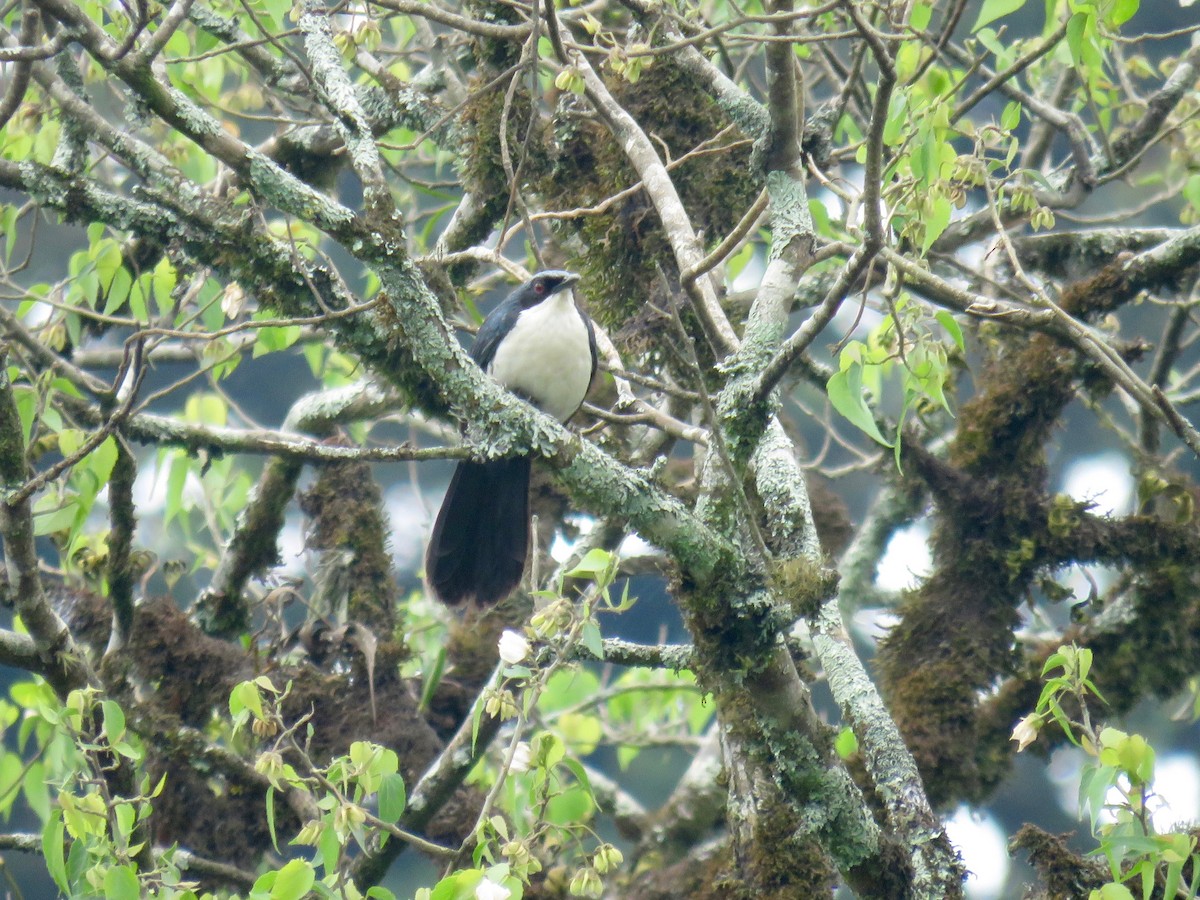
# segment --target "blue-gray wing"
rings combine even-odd
[[[498,346],[503,336],[511,330],[521,312],[521,307],[517,304],[505,300],[492,310],[478,330],[475,340],[469,354],[481,368],[487,371],[495,355]]]
[[[597,345],[593,323],[590,317],[580,311],[586,327],[591,361],[591,374],[589,380],[589,386],[594,380],[598,366],[598,352]]]

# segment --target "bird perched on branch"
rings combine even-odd
[[[472,600],[478,605],[490,605],[506,597],[521,581],[528,553],[530,528],[529,491],[531,456],[523,455],[478,462],[466,459],[457,465],[436,520],[426,556],[427,579],[436,596],[452,606]],[[500,384],[563,423],[582,405],[598,364],[595,337],[591,321],[576,305],[572,289],[580,276],[560,269],[540,272],[515,290],[488,315],[478,332],[470,354],[477,364]]]

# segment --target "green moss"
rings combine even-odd
[[[1057,494],[1052,499],[1047,520],[1047,529],[1052,536],[1062,539],[1067,538],[1078,529],[1081,523],[1081,516],[1087,507],[1086,503],[1079,502],[1067,495]]]
[[[753,396],[757,381],[754,377],[742,378],[735,381],[736,374],[722,366],[723,374],[728,380],[720,401],[721,422],[724,427],[726,449],[734,465],[739,471],[744,469],[751,457],[760,446],[763,434],[770,420],[778,411],[779,405],[778,398],[772,394],[755,401]],[[751,368],[755,372],[761,372],[761,368]]]
[[[624,339],[651,342],[663,338],[675,342],[672,323],[647,311],[649,301],[665,309],[659,270],[674,272],[674,261],[654,208],[643,192],[622,200],[602,214],[568,219],[558,227],[567,247],[582,247],[568,262],[585,276],[591,309],[597,320]],[[550,166],[534,173],[534,186],[549,208],[570,209],[598,204],[640,180],[602,123],[582,116],[565,103],[545,136]],[[711,137],[715,136],[729,121],[704,90],[699,90],[676,65],[660,57],[633,85],[621,79],[610,79],[609,85],[617,101],[677,160]],[[714,244],[730,231],[762,187],[750,169],[748,146],[724,153],[694,157],[672,170],[672,179],[695,226]],[[632,320],[639,326],[621,334],[620,327]]]
[[[910,454],[911,470],[929,486],[938,508],[931,541],[936,573],[901,602],[901,621],[881,645],[878,662],[889,703],[923,774],[932,802],[980,798],[996,781],[1008,762],[979,743],[979,697],[1015,669],[1013,630],[1019,618],[1017,612],[1039,571],[1059,563],[1066,538],[1077,526],[1081,509],[1067,502],[1047,503],[1045,446],[1066,404],[1072,399],[1083,363],[1049,336],[1037,335],[994,346],[977,395],[959,411],[960,427],[946,463],[917,451]]]
[[[746,868],[754,886],[756,897],[783,898],[828,896],[836,882],[836,874],[827,856],[799,819],[796,811],[784,800],[761,802],[758,811],[758,826],[755,831],[755,838],[749,850]]]
[[[1145,695],[1171,697],[1200,667],[1200,575],[1192,558],[1169,558],[1140,575],[1135,592],[1135,611],[1130,621],[1118,629],[1101,635],[1089,643],[1094,653],[1094,678],[1115,712],[1125,711]]]
[[[312,521],[308,546],[331,555],[343,550],[345,559],[330,559],[329,565],[339,568],[327,575],[337,580],[337,588],[328,599],[335,603],[345,600],[347,620],[365,625],[379,637],[392,634],[397,590],[391,575],[392,562],[384,543],[388,530],[379,489],[365,463],[334,463],[320,467],[317,482],[300,498],[300,508]],[[326,615],[334,616],[336,610],[319,610]]]
[[[837,593],[838,575],[836,571],[825,567],[806,557],[795,557],[776,561],[769,575],[769,585],[773,594],[787,602],[795,618],[810,618],[816,615],[821,605]]]

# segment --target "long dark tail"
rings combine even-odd
[[[461,461],[456,468],[434,526],[426,557],[427,580],[435,593],[447,605],[459,604],[473,598],[480,605],[492,604],[506,597],[521,581],[528,551],[530,523],[529,506],[530,457],[523,456],[481,462]]]

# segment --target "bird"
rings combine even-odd
[[[472,601],[478,606],[490,606],[510,595],[522,579],[528,554],[530,527],[529,494],[531,455],[525,454],[483,461],[461,460],[457,465],[434,524],[426,556],[426,579],[434,594],[446,605],[455,606]],[[518,287],[490,312],[479,329],[470,353],[475,362],[501,385],[564,424],[580,408],[595,374],[598,362],[594,325],[576,304],[573,289],[581,276],[564,270],[544,270]]]

